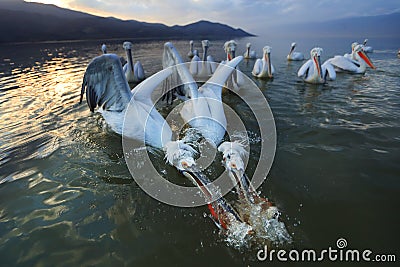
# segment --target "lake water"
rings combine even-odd
[[[90,112],[86,104],[78,105],[83,73],[91,59],[100,53],[100,42],[85,42],[0,45],[0,253],[2,266],[125,266],[244,266],[257,264],[256,252],[263,246],[246,249],[236,249],[229,245],[210,219],[203,215],[208,212],[205,207],[191,208],[178,208],[158,202],[142,191],[133,180],[125,163],[121,142],[121,137],[108,131],[101,116]],[[400,60],[396,55],[400,45],[400,39],[369,39],[375,51],[370,57],[377,69],[368,69],[365,75],[338,74],[336,81],[317,86],[303,83],[296,74],[302,62],[287,62],[286,58],[291,40],[275,40],[259,37],[238,40],[238,52],[242,55],[249,40],[260,57],[263,45],[272,45],[272,62],[277,72],[271,81],[254,80],[268,101],[275,119],[277,135],[276,155],[268,177],[259,189],[262,195],[270,198],[282,210],[282,218],[294,240],[290,248],[311,248],[319,250],[335,247],[338,238],[345,238],[352,249],[371,249],[374,253],[397,254],[400,218],[397,206],[400,200]],[[141,41],[134,41],[134,58],[141,61],[148,76],[160,70],[164,41]],[[309,57],[309,50],[317,45],[324,49],[322,56],[323,61],[334,55],[349,52],[351,42],[364,40],[326,38],[321,40],[297,40],[297,49]],[[211,41],[210,52],[218,62],[224,58],[223,41]],[[125,55],[120,41],[106,41],[109,52]],[[172,41],[184,57],[188,50],[188,41]],[[251,78],[252,60],[240,63],[240,69]],[[177,172],[167,171],[177,181],[184,179]],[[198,40],[195,48],[201,49]],[[159,163],[164,164],[161,154]]]

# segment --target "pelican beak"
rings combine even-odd
[[[315,58],[314,56],[314,61],[317,68],[318,74],[322,79],[321,63],[320,58],[320,56],[316,56]]]
[[[241,169],[237,169],[235,165],[231,163],[227,163],[231,166],[228,169],[228,173],[231,179],[235,185],[236,185],[239,196],[249,202],[254,203],[254,201],[252,193],[250,189],[250,183],[248,178],[245,172]]]
[[[235,58],[235,50],[232,50],[230,54],[231,54],[231,59]]]
[[[134,71],[133,62],[132,53],[131,49],[129,49],[127,50],[128,56],[131,60],[128,62],[130,62],[130,66],[128,67],[130,67],[132,72]]]
[[[273,77],[272,72],[271,65],[270,54],[268,51],[267,55],[268,69],[268,75],[271,79]]]
[[[373,64],[370,59],[366,54],[364,51],[359,51],[358,54],[372,69],[376,69],[376,68]]]

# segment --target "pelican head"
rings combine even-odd
[[[191,46],[192,46],[194,42],[192,41],[194,40],[190,40],[190,42],[189,42]]]
[[[364,50],[364,45],[359,44],[354,47],[354,52],[363,60],[373,69],[377,68],[373,65],[373,64],[370,59],[367,55]]]
[[[233,182],[237,187],[238,194],[242,197],[249,198],[250,196],[248,179],[245,173],[245,168],[244,159],[248,156],[248,152],[244,148],[243,144],[236,142],[224,142],[218,147],[218,151],[222,153],[223,157],[223,163],[229,175]]]
[[[322,75],[321,62],[320,58],[321,54],[323,51],[323,49],[319,47],[314,47],[310,52],[311,57],[314,62],[318,72],[318,75],[322,78],[323,78]]]
[[[179,141],[171,141],[167,143],[164,147],[166,161],[171,165],[175,166],[177,168],[181,171],[184,171],[189,169],[195,165],[195,161],[194,161],[193,157],[197,152],[189,145],[185,144],[182,140],[177,140]]]
[[[250,48],[251,47],[251,43],[247,43],[246,46],[246,48]]]
[[[124,51],[125,50],[131,50],[133,46],[131,42],[127,41],[126,40],[123,44]]]
[[[360,44],[356,43],[358,42],[353,42],[351,46],[352,47],[352,51],[354,51],[355,47]]]
[[[224,47],[224,49],[227,54],[228,59],[229,61],[235,58],[235,52],[237,45],[236,41],[232,40],[225,42]]]

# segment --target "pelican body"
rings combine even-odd
[[[294,41],[291,45],[291,48],[288,55],[287,56],[287,60],[290,61],[300,61],[304,60],[304,55],[300,52],[295,52],[294,50],[297,45]]]
[[[252,71],[252,75],[258,78],[273,78],[273,74],[275,73],[275,70],[271,62],[270,53],[271,55],[271,47],[266,45],[263,49],[263,58],[261,59],[257,59],[255,63]]]
[[[331,80],[336,80],[336,73],[333,66],[329,62],[325,62],[322,66],[320,58],[322,52],[322,48],[317,47],[310,50],[311,59],[309,60],[301,66],[298,72],[298,77],[302,77],[305,82],[310,83],[317,84],[321,84],[325,83],[328,79]]]
[[[350,57],[340,56],[336,56],[328,60],[335,68],[336,71],[341,72],[346,72],[356,74],[365,74],[367,67],[367,65],[373,69],[375,69],[375,67],[369,58],[366,54],[363,49],[363,45],[359,44],[355,46],[351,56]]]

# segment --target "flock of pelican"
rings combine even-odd
[[[239,71],[239,64],[244,58],[255,60],[252,75],[257,78],[272,78],[276,70],[271,62],[271,46],[264,46],[262,58],[258,58],[250,43],[246,44],[246,50],[243,56],[236,56],[237,43],[233,40],[226,42],[223,47],[227,58],[218,65],[208,53],[210,42],[203,39],[202,44],[203,53],[201,59],[198,51],[194,49],[193,41],[190,41],[190,49],[186,56],[191,60],[187,65],[178,51],[171,42],[165,43],[162,64],[164,69],[146,79],[142,64],[138,60],[134,65],[132,55],[132,43],[124,41],[123,46],[126,53],[126,61],[115,54],[108,53],[106,45],[102,45],[103,54],[93,59],[88,65],[83,78],[80,101],[82,102],[84,94],[90,110],[100,112],[112,131],[164,151],[166,162],[174,167],[198,187],[206,199],[210,199],[211,192],[206,187],[211,181],[197,169],[195,157],[199,148],[186,142],[184,138],[177,140],[172,139],[172,128],[156,108],[151,98],[152,92],[161,84],[174,75],[178,77],[181,85],[179,90],[172,91],[184,102],[180,111],[180,116],[191,127],[195,129],[222,154],[223,164],[236,189],[239,200],[250,205],[261,204],[260,216],[265,216],[269,219],[279,217],[279,211],[267,199],[260,197],[245,174],[244,162],[248,154],[240,142],[223,142],[227,124],[222,101],[222,90],[224,86],[238,90],[244,83],[244,74]],[[355,73],[365,73],[367,65],[375,68],[366,54],[365,44],[353,43],[351,55],[336,56],[321,64],[320,59],[322,48],[316,47],[310,51],[311,58],[299,68],[298,75],[307,83],[325,83],[327,79],[335,80],[337,71],[345,71]],[[220,195],[217,200],[210,200],[208,206],[215,223],[222,229],[228,229],[230,224],[239,223],[246,225],[251,233],[252,224],[224,200]],[[294,51],[297,43],[292,43],[287,60],[304,60],[304,54]],[[127,111],[133,120],[123,122]],[[205,81],[201,86],[195,81],[199,79]]]

